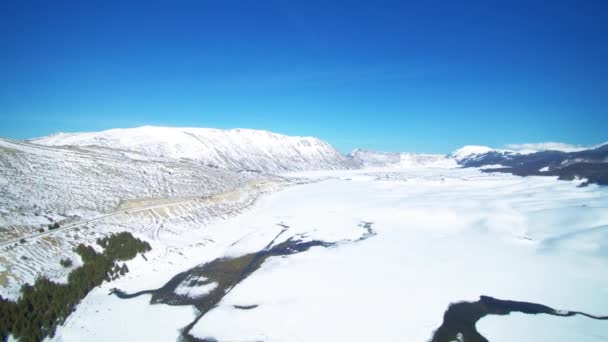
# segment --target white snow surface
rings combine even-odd
[[[271,172],[323,169],[344,169],[352,166],[349,160],[324,141],[313,137],[288,136],[261,130],[241,129],[226,130],[207,128],[143,126],[138,128],[114,129],[98,132],[68,133],[60,133],[46,137],[33,139],[29,142],[43,145],[58,146],[98,146],[135,152],[150,156],[177,159],[191,159],[209,166],[235,170],[253,170]]]
[[[214,282],[209,282],[211,283],[200,284],[192,286],[188,283],[183,283],[178,286],[175,290],[176,294],[185,296],[193,298],[197,298],[208,294],[217,287],[218,284]]]
[[[180,230],[180,234],[155,241],[147,262],[140,258],[130,262],[127,276],[93,290],[57,332],[56,341],[92,341],[133,339],[155,341],[176,340],[180,329],[195,319],[195,313],[191,308],[149,304],[147,296],[125,301],[106,294],[112,286],[131,291],[159,288],[178,273],[219,257],[236,256],[261,250],[285,225],[289,227],[279,240],[305,233],[308,239],[331,241],[353,240],[362,235],[361,221],[370,222],[377,235],[360,242],[343,243],[333,248],[316,247],[298,254],[267,259],[260,269],[232,289],[218,305],[197,322],[191,333],[200,338],[212,337],[220,341],[427,341],[440,323],[449,303],[465,300],[477,300],[480,295],[541,303],[557,309],[576,310],[601,315],[608,314],[608,188],[592,185],[580,189],[577,182],[558,181],[553,177],[519,177],[506,174],[487,174],[475,169],[414,169],[410,170],[375,172],[360,170],[292,174],[315,182],[290,187],[262,198],[249,210],[238,216],[210,223],[201,230]],[[492,341],[603,341],[608,339],[608,323],[582,317],[570,318],[514,314],[484,318],[478,323],[479,331]],[[251,310],[238,310],[233,305],[259,305]],[[171,241],[169,249],[161,247]],[[196,244],[204,236],[204,244]]]
[[[479,321],[477,325],[478,330],[483,333],[488,332],[486,336],[493,342],[534,341],[598,341],[606,341],[607,330],[605,321],[595,321],[585,317],[579,316],[570,317],[566,318],[546,315],[528,315],[520,313],[513,313],[507,316],[488,316]]]

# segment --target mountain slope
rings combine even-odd
[[[448,157],[449,157],[460,163],[464,161],[468,161],[491,152],[497,152],[499,151],[486,146],[468,145],[461,148],[451,153]]]
[[[98,132],[74,133],[61,133],[50,136],[29,140],[33,143],[51,146],[97,146],[136,152],[150,156],[177,159],[189,159],[213,167],[238,171],[247,170],[274,172],[322,169],[345,169],[353,166],[351,162],[327,143],[316,138],[287,136],[260,130],[239,129],[225,130],[205,128],[187,128],[145,126],[128,129],[114,129]]]
[[[151,157],[134,153],[96,147],[51,147],[0,138],[0,227],[46,224],[51,220],[62,220],[72,216],[91,217],[115,208],[123,201],[128,199],[181,197],[188,196],[202,196],[236,187],[257,176],[250,174],[209,168],[190,161]]]

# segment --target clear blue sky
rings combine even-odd
[[[51,1],[3,0],[0,5],[0,136],[15,138],[35,137],[59,131],[97,130],[150,124],[159,125],[265,129],[287,134],[320,136],[344,152],[356,147],[394,151],[447,152],[466,144],[501,146],[508,143],[558,141],[588,145],[608,140],[608,1],[369,1],[207,0],[185,1]]]

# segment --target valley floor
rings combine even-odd
[[[193,325],[190,334],[198,338],[227,341],[428,341],[439,326],[450,303],[476,300],[482,295],[544,304],[557,309],[582,311],[598,315],[608,315],[608,188],[592,185],[581,189],[576,182],[567,182],[548,177],[519,177],[503,174],[486,174],[474,169],[416,169],[404,171],[341,171],[293,174],[319,181],[290,187],[259,199],[251,209],[237,216],[212,222],[203,229],[171,236],[171,248],[158,248],[158,241],[145,261],[141,256],[129,263],[130,274],[93,290],[59,329],[54,339],[60,341],[146,340],[151,341],[178,340],[181,329],[195,320],[197,313],[193,306],[150,305],[150,294],[123,300],[108,293],[115,287],[129,293],[160,288],[179,273],[218,258],[233,257],[260,251],[276,237],[275,245],[290,238],[337,243],[330,247],[317,246],[297,254],[269,257],[259,268],[229,291],[218,304]],[[608,321],[576,316],[566,318],[544,315],[512,314],[508,316],[490,316],[480,320],[476,327],[489,341],[607,341]],[[202,298],[210,290],[208,285],[182,284],[194,287],[184,292]]]

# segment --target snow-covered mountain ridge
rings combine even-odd
[[[608,142],[600,144],[586,147],[577,146],[576,148],[568,144],[558,143],[523,144],[515,144],[507,145],[507,147],[519,147],[517,148],[494,148],[486,146],[474,145],[466,145],[449,154],[448,157],[452,158],[459,162],[469,159],[476,159],[488,154],[501,155],[505,156],[528,155],[542,152],[573,153],[588,151],[607,148]]]
[[[355,167],[352,162],[327,143],[317,138],[307,137],[288,136],[261,130],[241,129],[226,130],[206,128],[190,128],[144,126],[136,128],[114,129],[98,132],[70,133],[60,133],[45,137],[32,139],[28,142],[50,146],[96,146],[140,153],[149,156],[177,159],[189,159],[213,167],[238,171],[251,170],[269,172],[296,171],[322,169],[343,169]]]

